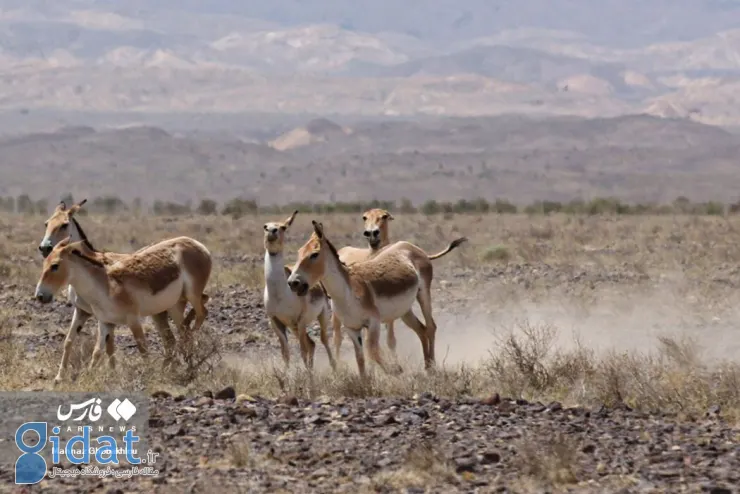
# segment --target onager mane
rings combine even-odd
[[[332,298],[334,312],[351,336],[360,373],[365,377],[365,368],[361,332],[363,328],[367,328],[369,337],[369,350],[372,358],[385,372],[390,371],[380,356],[378,344],[380,324],[400,318],[415,331],[421,342],[426,368],[431,368],[434,363],[434,343],[436,328],[431,309],[431,285],[433,268],[425,252],[413,244],[401,241],[388,246],[376,255],[366,261],[348,265],[341,262],[337,249],[324,234],[322,225],[313,220],[314,233],[298,251],[298,259],[287,282],[293,292],[305,292],[309,287],[321,282]],[[411,309],[414,299],[419,301],[427,325],[422,324]]]

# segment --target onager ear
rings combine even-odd
[[[389,212],[387,212],[386,215],[386,219],[390,221],[395,219],[394,218],[393,215]]]
[[[62,199],[55,209],[55,212],[59,212],[67,210],[66,209],[66,204]]]
[[[77,212],[78,212],[81,207],[87,202],[87,199],[84,199],[77,204],[76,204],[70,207],[68,211],[68,215],[71,217],[72,216]]]
[[[56,246],[56,248],[61,249],[66,247],[70,244],[71,240],[71,236],[67,236],[67,237],[60,241]]]
[[[312,220],[312,223],[314,230],[315,233],[319,239],[323,239],[324,235],[323,230],[323,226],[321,223],[317,222],[314,220]]]
[[[284,222],[284,225],[287,227],[291,226],[292,223],[295,217],[298,213],[300,211],[296,210],[291,214],[291,216],[287,218]]]

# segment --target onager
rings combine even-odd
[[[49,256],[55,245],[69,237],[71,242],[83,242],[89,250],[97,252],[78,222],[74,216],[88,200],[84,199],[68,208],[62,200],[45,223],[45,234],[38,248],[44,259]],[[92,309],[88,303],[76,293],[70,284],[67,288],[67,298],[74,306],[73,317],[64,342],[65,353],[68,354],[76,337],[81,331],[84,325],[92,315]],[[164,348],[168,351],[174,347],[175,339],[167,320],[168,313],[165,311],[151,316],[152,321],[162,339]],[[130,254],[106,252],[98,252],[101,255],[105,257],[105,262],[112,263],[124,258]],[[184,326],[189,327],[196,312],[192,308],[184,319]],[[180,299],[180,315],[184,312],[187,301],[184,297]],[[203,303],[207,302],[208,296],[203,293]],[[58,374],[57,381],[62,378]]]
[[[368,329],[370,357],[386,372],[390,372],[379,353],[379,339],[380,325],[400,318],[418,335],[422,346],[425,366],[428,370],[434,363],[434,344],[436,324],[432,316],[431,292],[430,287],[433,276],[433,267],[426,253],[411,243],[400,241],[388,246],[372,258],[348,266],[340,260],[337,250],[324,234],[323,225],[312,220],[314,231],[310,238],[298,251],[298,259],[288,280],[291,290],[300,296],[308,292],[309,288],[321,282],[331,298],[333,308],[352,338],[359,372],[365,378],[365,365],[361,334],[363,327]],[[414,299],[419,302],[426,324],[422,324],[411,309]]]
[[[210,252],[199,242],[187,237],[178,237],[157,243],[113,261],[105,254],[93,251],[84,241],[71,242],[69,237],[56,244],[44,261],[43,268],[35,293],[36,300],[43,303],[51,302],[55,294],[65,286],[70,284],[89,305],[93,315],[99,320],[97,341],[89,368],[93,369],[101,358],[104,345],[111,368],[115,368],[113,331],[116,325],[128,325],[135,339],[139,352],[145,357],[147,353],[146,342],[140,318],[166,312],[171,316],[184,336],[185,332],[183,313],[180,301],[183,295],[195,310],[195,321],[192,331],[198,331],[208,314],[203,299],[203,291],[210,277],[212,262]],[[68,362],[70,345],[65,341],[63,356],[55,381],[60,381]]]
[[[283,222],[269,222],[264,225],[264,245],[265,249],[264,268],[265,285],[264,292],[264,303],[270,325],[280,341],[282,356],[287,368],[289,364],[290,356],[287,337],[287,328],[291,329],[299,342],[303,361],[308,369],[312,369],[315,350],[315,344],[306,331],[308,326],[313,320],[318,320],[321,340],[326,349],[331,366],[334,370],[336,364],[330,348],[328,332],[330,307],[325,293],[320,286],[311,287],[306,296],[298,296],[291,291],[286,281],[292,270],[284,262],[284,247],[285,233],[292,223],[298,211],[296,211]]]
[[[346,246],[338,250],[339,259],[345,264],[349,265],[369,259],[390,244],[389,224],[394,218],[391,213],[384,209],[374,208],[364,212],[362,217],[364,224],[363,235],[368,243],[368,248],[361,248]],[[335,355],[339,355],[342,341],[341,323],[336,314],[332,312],[332,330],[334,341],[334,349]],[[385,324],[387,331],[387,345],[395,356],[397,343],[394,330],[394,322],[390,321]],[[428,256],[428,260],[434,260],[444,256],[467,240],[465,236],[452,241],[444,251]]]

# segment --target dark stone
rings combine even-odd
[[[501,403],[501,399],[500,394],[496,393],[494,394],[481,400],[481,404],[486,405],[493,406],[497,405]]]
[[[218,400],[227,400],[236,398],[236,394],[235,389],[231,386],[227,386],[215,394],[214,398]]]
[[[480,463],[485,465],[490,464],[495,464],[501,462],[501,456],[498,452],[492,451],[482,453]]]
[[[586,454],[591,454],[595,452],[596,448],[597,447],[593,444],[587,444],[582,448],[582,452]]]
[[[290,395],[288,396],[284,396],[279,399],[279,403],[283,404],[288,406],[295,407],[299,405],[299,401],[297,397]]]

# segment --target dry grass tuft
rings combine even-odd
[[[554,436],[542,436],[534,437],[528,436],[520,440],[516,446],[519,469],[535,483],[542,487],[563,486],[577,483],[579,478],[578,456],[579,452],[575,441],[567,435],[557,431]]]
[[[248,467],[252,462],[252,458],[250,446],[246,440],[240,437],[236,437],[229,443],[228,450],[228,454],[230,463],[233,467],[240,468]]]
[[[414,487],[419,488],[446,483],[456,482],[455,469],[441,452],[428,440],[409,449],[403,466],[397,470],[379,473],[373,478],[369,487],[369,492],[382,492],[392,490],[403,490]]]

